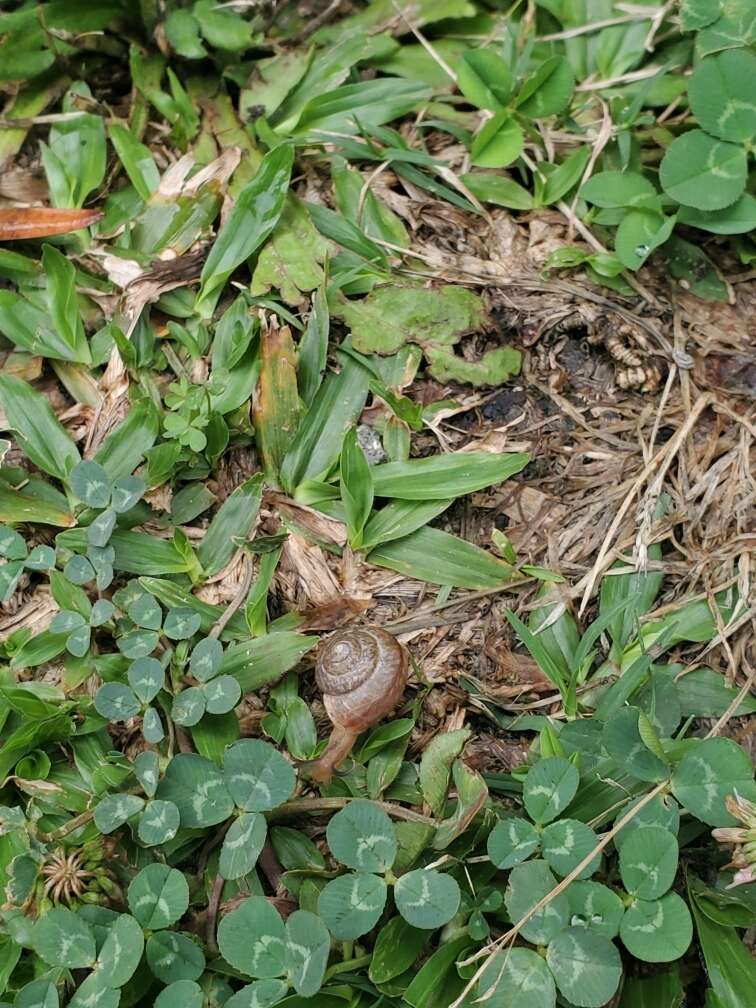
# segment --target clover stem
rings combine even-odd
[[[324,982],[341,973],[356,971],[365,967],[371,962],[373,953],[335,963],[328,968],[325,975]]]

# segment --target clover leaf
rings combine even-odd
[[[145,947],[145,958],[154,976],[165,984],[169,984],[182,980],[197,981],[205,969],[205,956],[199,944],[187,934],[173,931],[161,930],[149,937]]]
[[[182,872],[159,863],[154,863],[146,866],[137,874],[128,887],[127,898],[130,911],[143,927],[153,931],[166,928],[178,921],[187,910],[189,903],[189,887]]]
[[[623,943],[631,954],[646,962],[670,962],[683,956],[689,947],[693,934],[691,915],[683,899],[676,892],[670,892],[658,899],[650,900],[636,899],[627,910],[622,919],[619,932]]]
[[[95,941],[91,929],[78,915],[63,906],[52,909],[38,920],[31,929],[31,941],[36,952],[48,965],[72,969],[90,967],[94,964],[96,953]]]
[[[572,1004],[581,1008],[599,1008],[607,1003],[618,987],[622,974],[622,965],[618,950],[611,941],[599,934],[581,927],[571,927],[559,932],[548,945],[546,961],[554,977],[559,992]]]
[[[554,1008],[556,1001],[556,989],[552,974],[543,958],[531,949],[516,947],[508,950],[494,953],[486,963],[477,985],[478,997],[482,1004],[502,1005],[527,1004],[529,1008]]]
[[[353,872],[338,877],[329,882],[320,892],[317,905],[318,913],[335,939],[352,940],[360,937],[370,931],[375,926],[383,911],[387,897],[387,885],[381,877],[365,872]]]
[[[245,739],[230,746],[225,752],[223,766],[223,777],[228,793],[239,808],[249,812],[259,812],[271,810],[290,798],[294,790],[296,778],[294,770],[290,763],[269,743],[256,739]]]
[[[383,873],[393,864],[397,851],[397,842],[394,828],[388,815],[373,801],[354,800],[329,820],[326,834],[331,852],[335,858],[348,867],[361,871]]]
[[[579,774],[577,768],[567,760],[560,757],[549,757],[539,760],[529,771],[523,784],[523,798],[526,810],[536,823],[548,823],[557,817],[571,802],[577,791],[579,780]]]
[[[394,896],[398,910],[402,917],[414,927],[425,929],[433,929],[441,927],[453,918],[457,912],[460,902],[460,891],[457,882],[450,876],[429,868],[412,870],[401,876],[397,881],[394,888]]]
[[[55,550],[48,546],[38,545],[30,551],[21,535],[11,528],[0,526],[0,556],[5,558],[6,562],[0,568],[0,602],[7,602],[13,594],[24,569],[39,571],[48,571],[54,569],[56,559]]]

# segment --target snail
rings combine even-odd
[[[401,698],[406,685],[408,664],[406,651],[392,635],[379,627],[366,626],[344,630],[333,635],[321,649],[316,662],[315,680],[323,695],[325,709],[334,726],[324,753],[310,765],[310,777],[322,783],[330,781],[334,771],[347,757],[359,735],[391,712]]]

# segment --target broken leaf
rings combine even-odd
[[[351,331],[353,348],[364,353],[393,354],[408,342],[448,345],[455,343],[464,335],[478,329],[485,321],[485,311],[479,296],[461,287],[447,286],[431,289],[387,285],[372,292],[360,301],[341,300],[333,309],[333,313],[342,318]]]
[[[511,347],[504,347],[488,350],[478,361],[468,361],[454,353],[453,350],[443,347],[427,347],[425,352],[429,363],[429,371],[434,378],[444,383],[453,382],[469,383],[475,386],[495,386],[500,385],[519,372],[521,364],[521,352]]]

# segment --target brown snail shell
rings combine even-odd
[[[367,626],[348,629],[333,635],[320,649],[316,662],[315,679],[323,694],[325,709],[334,726],[327,748],[311,769],[311,776],[320,781],[329,781],[333,771],[348,755],[358,735],[390,713],[402,697],[407,681],[408,662],[406,650],[391,634],[379,627]]]
[[[316,683],[323,693],[326,710],[333,723],[361,731],[385,717],[397,704],[404,691],[407,680],[407,655],[400,643],[389,633],[381,628],[369,626],[347,630],[332,636],[319,653],[315,673]]]

